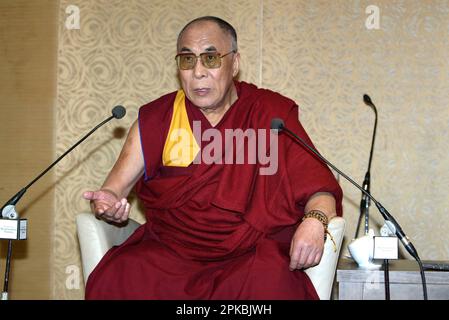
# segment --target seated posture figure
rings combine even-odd
[[[193,20],[183,28],[178,37],[176,58],[182,89],[166,95],[141,107],[117,161],[100,190],[84,192],[84,198],[91,201],[92,210],[100,218],[115,222],[126,222],[131,208],[126,198],[133,187],[145,208],[146,222],[121,245],[111,248],[90,275],[86,287],[86,299],[318,299],[314,287],[303,270],[320,263],[326,232],[326,220],[341,214],[342,191],[328,167],[285,134],[269,131],[272,118],[284,119],[285,125],[311,144],[310,140],[298,120],[298,107],[295,102],[277,93],[234,80],[239,71],[240,58],[235,29],[221,18],[207,16]]]

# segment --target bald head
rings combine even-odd
[[[225,35],[229,36],[231,43],[231,50],[238,51],[237,40],[237,35],[235,30],[233,26],[224,20],[220,18],[212,16],[206,16],[197,18],[189,22],[181,31],[178,36],[177,43],[177,47],[178,53],[180,50],[180,44],[182,37],[186,30],[192,27],[209,22],[216,24],[223,32]]]

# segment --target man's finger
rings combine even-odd
[[[84,192],[83,196],[85,199],[93,201],[98,200],[104,200],[106,199],[105,194],[104,192],[98,191],[86,191],[88,192]]]
[[[290,258],[290,262],[289,267],[290,271],[292,271],[296,269],[298,265],[300,255],[300,251],[302,250],[295,249],[297,250],[293,250],[291,255]]]
[[[113,217],[116,220],[120,220],[120,219],[123,215],[125,211],[126,207],[126,199],[122,199],[120,202],[120,206],[116,212]]]
[[[83,193],[83,198],[87,200],[93,200],[94,192],[92,191],[87,191]]]
[[[321,249],[316,256],[315,259],[315,264],[319,264],[321,260],[324,250],[324,247],[322,251]]]
[[[124,221],[128,220],[130,209],[130,205],[128,202],[125,207],[125,211],[123,215],[120,219],[121,222],[126,222]]]
[[[107,208],[104,212],[104,216],[108,218],[108,219],[113,218],[113,217],[117,211],[121,206],[120,202],[116,202],[111,206]]]
[[[314,254],[310,254],[307,260],[304,265],[304,268],[308,268],[317,264],[315,262],[316,260],[316,255]]]

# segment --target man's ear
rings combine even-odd
[[[236,77],[238,75],[239,71],[240,57],[240,53],[238,52],[234,54],[233,65],[233,77]]]

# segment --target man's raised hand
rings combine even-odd
[[[105,220],[120,223],[127,221],[129,215],[130,209],[130,205],[126,198],[119,199],[115,194],[115,193],[109,190],[102,189],[97,191],[87,191],[83,193],[83,198],[90,201],[91,205],[91,209],[96,216]]]

